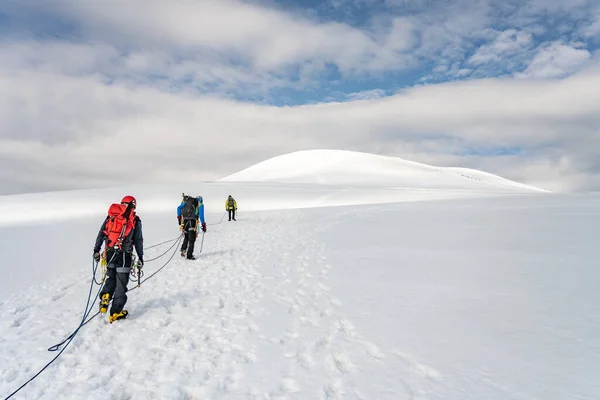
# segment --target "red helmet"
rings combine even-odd
[[[132,204],[135,209],[136,205],[136,199],[132,196],[126,196],[121,200],[121,204],[127,204],[132,203]]]

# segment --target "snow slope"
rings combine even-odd
[[[204,199],[206,220],[208,224],[217,223],[222,216],[225,200],[229,194],[233,194],[240,205],[240,213],[256,211],[295,209],[366,204],[425,201],[503,196],[522,196],[529,192],[515,191],[440,188],[418,189],[402,187],[368,186],[368,180],[355,185],[337,185],[259,182],[208,182],[181,186],[138,186],[127,188],[113,188],[7,196],[0,196],[0,252],[6,260],[22,259],[25,254],[27,265],[46,265],[49,257],[59,257],[61,262],[36,270],[36,277],[44,281],[59,274],[72,272],[73,266],[87,263],[93,240],[111,203],[119,201],[124,195],[131,194],[138,199],[138,213],[144,217],[144,223],[172,228],[177,226],[175,209],[181,200],[181,193],[202,195]],[[24,267],[4,269],[0,285],[0,292],[9,293],[27,288],[33,279],[20,270]],[[164,229],[148,229],[144,235],[149,244],[165,240]],[[341,173],[337,179],[347,179]],[[59,244],[55,243],[54,237],[60,238]]]
[[[137,187],[0,197],[0,377],[0,395],[3,399],[29,379],[56,355],[45,350],[64,339],[78,327],[90,286],[92,245],[109,203],[131,193],[137,197],[147,246],[146,259],[146,280],[138,289],[132,281],[127,306],[131,317],[111,325],[101,316],[85,325],[59,359],[12,398],[19,399],[309,399],[551,400],[600,398],[600,308],[597,231],[600,220],[600,195],[559,195],[493,187],[471,189],[464,187],[421,188],[374,186],[372,181],[357,181],[355,185],[227,181],[179,187]],[[160,243],[179,236],[174,213],[182,191],[204,195],[208,233],[199,240],[195,260],[169,259],[178,246],[177,242]],[[236,223],[222,218],[226,195],[236,196],[240,210]],[[338,183],[348,171],[333,177]]]
[[[503,399],[600,399],[597,372],[600,368],[600,303],[597,289],[600,277],[596,262],[600,254],[595,233],[600,222],[600,197],[589,196],[528,195],[486,198],[241,213],[238,222],[221,221],[215,215],[197,260],[191,263],[178,257],[140,288],[129,293],[130,318],[112,325],[98,317],[85,326],[60,358],[14,398],[19,399],[299,399]],[[4,256],[2,274],[15,269],[29,278],[29,287],[3,295],[0,301],[0,395],[7,396],[54,356],[45,349],[65,338],[77,326],[87,295],[91,268],[89,263],[93,234],[82,220],[69,220],[63,223],[87,241],[87,257],[62,270],[63,256],[71,250],[62,235],[44,237],[48,249],[45,263],[29,263],[27,257]],[[147,246],[178,235],[171,213],[144,217]],[[148,275],[159,269],[171,254],[145,266]],[[4,228],[25,243],[31,236],[31,230],[20,231]],[[170,243],[147,251],[147,259],[167,251]],[[38,272],[47,269],[57,271],[51,279],[40,279]]]
[[[476,191],[509,191],[540,192],[544,190],[519,183],[491,174],[473,169],[437,167],[409,161],[396,157],[390,157],[344,150],[308,150],[294,152],[269,159],[222,179],[229,182],[266,182],[313,183],[336,185],[359,185],[418,188],[425,189],[456,189]]]

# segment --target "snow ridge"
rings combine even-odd
[[[220,180],[226,182],[259,182],[304,183],[338,185],[403,187],[437,189],[497,190],[531,192],[544,192],[544,190],[516,182],[485,172],[466,168],[438,167],[406,160],[398,157],[390,157],[352,151],[319,149],[299,151],[274,157],[226,177]]]

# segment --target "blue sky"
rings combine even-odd
[[[598,50],[600,33],[593,31],[598,6],[592,1],[541,0],[537,1],[358,0],[301,1],[278,0],[246,3],[259,9],[266,9],[297,22],[298,35],[315,28],[324,30],[315,36],[324,41],[336,30],[323,29],[333,24],[344,29],[337,30],[346,41],[340,42],[342,46],[353,47],[353,35],[362,41],[369,40],[361,54],[350,55],[348,60],[338,60],[345,55],[328,58],[324,52],[309,49],[299,57],[284,60],[272,68],[262,68],[260,82],[229,81],[227,76],[212,79],[202,76],[192,68],[183,73],[159,73],[147,70],[130,71],[125,68],[105,68],[99,71],[110,79],[142,81],[172,90],[196,88],[199,93],[215,93],[237,99],[255,101],[265,104],[292,105],[328,101],[343,101],[357,96],[353,93],[367,92],[373,95],[391,95],[401,88],[449,81],[525,75],[558,78],[566,76],[584,66]],[[237,51],[199,46],[171,46],[137,41],[143,32],[129,36],[123,41],[103,36],[102,26],[85,12],[79,13],[67,10],[69,2],[28,2],[26,7],[16,2],[5,2],[0,11],[0,37],[8,43],[28,38],[44,43],[59,42],[84,45],[106,41],[116,51],[111,56],[116,60],[125,60],[134,53],[148,51],[169,58],[168,65],[174,69],[187,62],[221,64],[238,71],[252,73],[253,65],[252,55]],[[551,71],[532,70],[536,57],[553,51],[561,57],[571,57],[573,62],[564,61]],[[107,31],[114,19],[110,12],[119,13],[116,7],[104,7],[106,17],[102,22]],[[275,41],[280,31],[267,29],[264,34],[272,34]],[[130,14],[135,16],[143,10],[139,9]],[[243,17],[235,23],[245,24]],[[219,12],[226,12],[226,5]],[[237,29],[234,25],[225,29]]]
[[[107,135],[117,140],[137,136],[144,161],[150,155],[164,160],[161,169],[154,163],[127,178],[134,182],[166,181],[177,168],[185,168],[184,176],[214,179],[281,153],[310,148],[339,148],[397,156],[433,164],[479,168],[514,179],[551,188],[581,190],[600,187],[592,150],[599,142],[596,96],[591,90],[598,76],[600,36],[600,4],[592,0],[332,0],[314,1],[266,0],[85,2],[66,0],[56,1],[3,2],[0,6],[0,90],[7,94],[0,118],[1,159],[15,170],[0,180],[7,192],[78,187],[84,182],[97,186],[109,181],[102,167],[88,160],[84,169],[74,167],[59,154],[69,151],[76,166],[104,149]],[[158,150],[176,144],[193,142],[203,149],[210,149],[211,157],[169,157]],[[15,176],[26,165],[39,165],[49,177]],[[235,149],[223,150],[221,137],[238,144]],[[177,115],[180,108],[191,110],[187,114]]]

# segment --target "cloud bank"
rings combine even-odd
[[[551,190],[599,190],[600,165],[597,159],[600,137],[600,71],[597,49],[600,7],[587,1],[562,2],[547,0],[508,2],[501,8],[484,1],[458,2],[451,5],[444,1],[400,2],[338,1],[316,10],[227,0],[218,1],[162,3],[134,1],[109,5],[97,2],[5,4],[0,12],[0,33],[0,194],[138,183],[167,183],[217,179],[270,157],[297,150],[317,148],[347,149],[397,156],[434,165],[476,168]],[[561,15],[548,23],[538,15]]]

